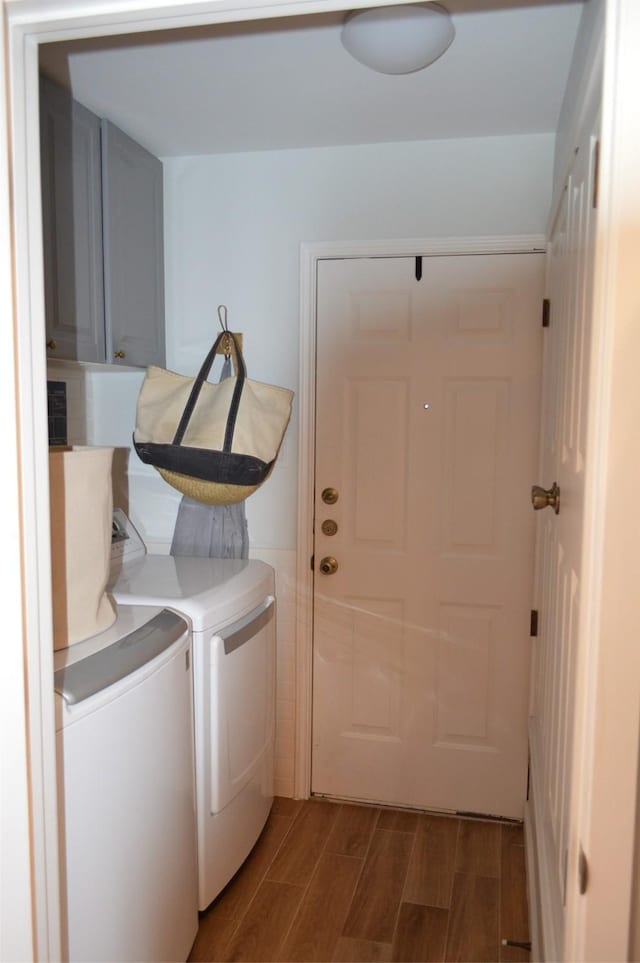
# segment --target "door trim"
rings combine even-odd
[[[313,574],[310,563],[313,551],[314,484],[315,462],[316,317],[317,264],[322,259],[378,257],[439,256],[546,252],[546,238],[542,235],[519,235],[515,236],[495,236],[428,238],[302,243],[300,247],[300,339],[298,403],[299,417],[298,439],[299,449],[297,538],[296,649],[296,715],[295,722],[294,795],[298,798],[309,798],[311,789],[313,593]]]

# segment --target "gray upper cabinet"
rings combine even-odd
[[[84,361],[104,362],[106,354],[104,312],[102,237],[101,145],[100,119],[78,103],[60,88],[43,80],[41,84],[41,101],[40,118],[47,353],[49,357],[73,358]]]
[[[102,120],[102,165],[105,309],[107,343],[112,355],[111,360],[133,365],[164,364],[165,352],[164,323],[163,214],[163,174],[161,162],[111,123]]]
[[[41,79],[41,153],[47,357],[134,366],[165,363],[162,163],[112,124],[98,118],[54,84]]]

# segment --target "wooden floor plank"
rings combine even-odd
[[[498,936],[499,894],[499,881],[494,878],[477,876],[465,873],[456,873],[454,880],[452,903],[449,913],[449,919],[445,960],[449,963],[494,963],[499,959]]]
[[[197,936],[188,958],[188,963],[216,963],[227,960],[226,949],[232,935],[238,926],[238,920],[222,919],[215,920],[212,918],[208,921],[200,921]]]
[[[216,919],[238,919],[244,914],[293,822],[293,817],[275,814],[272,811],[261,835],[241,869],[232,879],[213,904],[203,920],[210,916]]]
[[[521,828],[502,826],[500,896],[501,902],[500,931],[500,940],[507,939],[524,942],[529,940],[528,912],[526,882],[526,872],[524,838]],[[500,945],[500,963],[528,963],[531,954],[522,948],[514,947],[505,947]]]
[[[411,833],[415,833],[417,829],[419,818],[419,814],[414,812],[401,810],[381,809],[377,825],[378,829],[390,830]]]
[[[448,917],[448,910],[404,902],[401,905],[392,947],[392,960],[396,963],[441,963],[444,959]]]
[[[288,936],[282,949],[280,959],[294,963],[308,963],[314,961],[321,963],[330,959],[343,928],[364,860],[332,853],[324,853],[319,862],[316,871],[306,892]]]
[[[286,816],[293,819],[297,816],[304,802],[303,800],[286,797],[276,796],[274,799],[271,811],[273,815],[279,815]]]
[[[408,872],[404,895],[404,899],[408,902],[449,909],[456,858],[456,847],[460,821],[452,818],[426,815],[421,818]]]
[[[272,963],[281,959],[280,949],[303,896],[304,888],[284,883],[265,880],[260,886],[240,925],[231,938],[228,945],[225,960],[229,963]]]
[[[336,817],[339,806],[333,803],[308,799],[303,805],[288,835],[286,848],[282,848],[269,869],[267,876],[272,880],[295,885],[306,886],[312,876]]]
[[[501,828],[499,824],[465,819],[461,820],[457,846],[456,873],[467,873],[479,876],[499,878],[500,872],[500,834]]]
[[[391,942],[404,885],[414,839],[412,834],[377,829],[374,833],[362,873],[343,932],[344,936],[384,943]]]
[[[376,826],[380,810],[372,807],[343,804],[340,808],[325,847],[325,851],[351,857],[364,858],[368,850],[372,835]]]
[[[400,811],[397,816],[373,807],[315,801],[276,800],[263,834],[239,873],[202,918],[188,963],[283,961],[332,960],[336,963],[366,963],[442,959],[442,920],[448,921],[445,960],[530,963],[530,954],[520,949],[500,946],[501,939],[528,939],[524,837],[521,825],[482,822],[418,813],[416,833],[379,828],[379,814],[384,812],[383,825],[411,828],[414,814]],[[288,878],[272,879],[275,872]]]
[[[342,937],[337,943],[331,963],[390,963],[391,959],[392,947],[390,943],[381,943]]]
[[[501,842],[503,846],[507,842],[513,845],[520,845],[524,846],[525,842],[524,833],[524,827],[521,823],[517,824],[505,823],[501,825]]]

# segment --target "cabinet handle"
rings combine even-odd
[[[124,351],[123,350],[119,350],[115,352],[114,353],[114,358],[119,359],[124,359],[126,355]]]
[[[49,349],[54,350],[57,348],[57,343],[55,339],[48,339],[46,343],[46,347]]]

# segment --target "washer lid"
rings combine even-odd
[[[54,652],[54,672],[60,670],[86,658],[95,653],[114,644],[148,622],[163,610],[161,605],[151,609],[143,606],[137,607],[130,605],[115,605],[116,613],[116,621],[107,629],[82,641]]]
[[[169,648],[189,631],[189,625],[174,612],[164,609],[120,639],[81,659],[63,667],[54,673],[54,689],[64,700],[67,705],[74,705],[91,697],[133,674]]]
[[[273,569],[265,563],[255,560],[179,557],[160,555],[147,555],[123,566],[111,590],[117,602],[138,605],[168,606],[186,614],[192,621],[194,631],[203,631],[209,628],[222,626],[258,604],[264,597],[273,593]]]

